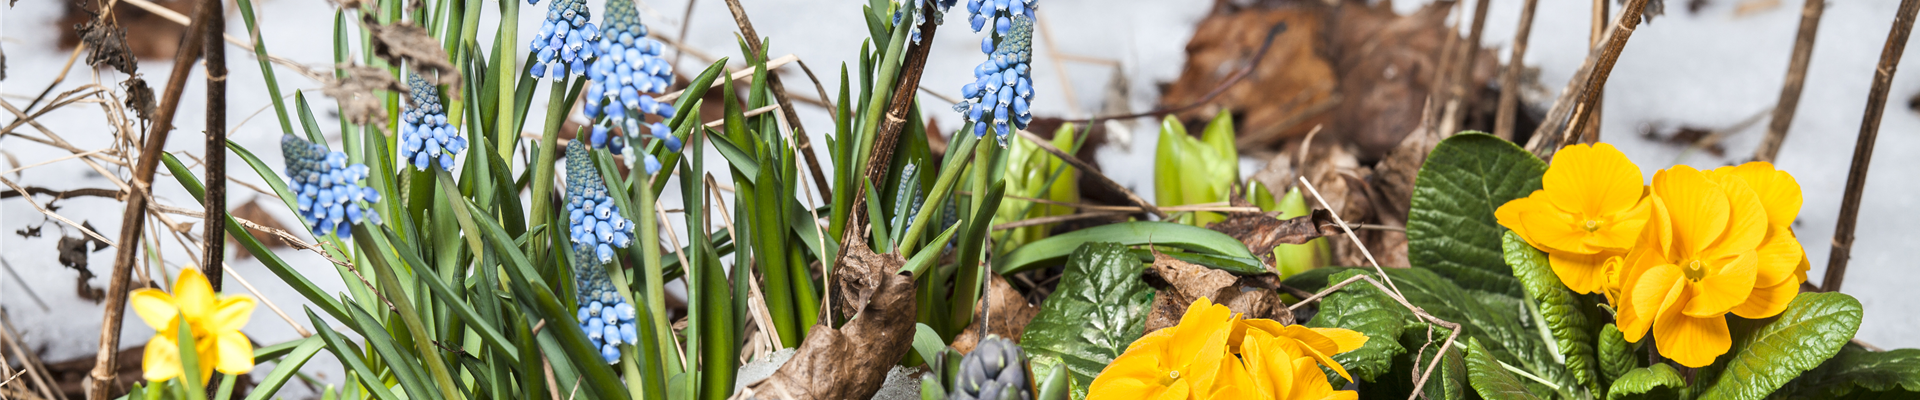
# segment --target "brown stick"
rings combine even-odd
[[[1449,85],[1451,104],[1447,109],[1449,113],[1443,123],[1443,135],[1451,134],[1462,127],[1466,110],[1471,107],[1479,90],[1472,89],[1473,73],[1479,53],[1489,6],[1489,0],[1477,0],[1468,38],[1457,49],[1461,52],[1462,62],[1454,67]]]
[[[1641,20],[1641,15],[1648,0],[1632,0],[1618,17],[1602,41],[1607,45],[1591,52],[1559,96],[1547,114],[1546,120],[1536,129],[1526,148],[1543,159],[1548,159],[1570,137],[1555,132],[1564,124],[1569,128],[1564,132],[1579,132],[1580,119],[1586,116],[1573,113],[1577,105],[1589,104],[1598,97],[1594,96],[1596,85],[1603,85],[1609,75],[1626,43]]]
[[[1495,135],[1504,139],[1512,140],[1516,124],[1520,75],[1524,68],[1523,61],[1533,24],[1533,20],[1539,0],[1526,0],[1523,7],[1507,69],[1502,77],[1501,90],[1496,116]]]
[[[204,171],[206,176],[206,185],[203,202],[208,215],[203,221],[203,260],[200,265],[201,271],[207,278],[212,289],[216,292],[222,289],[223,271],[225,219],[226,201],[226,104],[226,81],[229,75],[226,67],[224,45],[221,39],[224,33],[224,23],[209,23],[203,49],[207,76],[207,99]],[[206,5],[209,9],[205,15],[218,16],[224,15],[222,1],[215,0]]]
[[[1850,255],[1860,203],[1880,123],[1886,107],[1888,94],[1895,72],[1915,23],[1916,13],[1920,11],[1920,0],[1903,0],[1900,6],[1882,53],[1880,61],[1876,70],[1855,149],[1832,245],[1828,266],[1822,286],[1822,291],[1835,292],[1839,290],[1843,281]]]
[[[1825,7],[1825,0],[1806,0],[1802,12],[1802,16],[1785,82],[1772,116],[1767,134],[1755,152],[1754,157],[1756,161],[1772,162],[1776,159],[1795,114],[1811,59],[1811,53],[1822,14]]]
[[[199,18],[195,18],[182,36],[157,114],[153,120],[135,168],[127,206],[123,214],[123,222],[118,243],[126,244],[117,247],[114,267],[109,276],[109,286],[101,331],[100,343],[95,365],[90,374],[91,384],[88,391],[88,398],[94,400],[107,400],[117,378],[114,369],[133,264],[139,257],[140,239],[150,194],[149,189],[173,122],[186,81],[203,45],[202,37],[211,21],[218,18],[218,14],[211,14],[212,4],[221,0],[205,0],[200,4]]]
[[[811,174],[822,199],[832,199],[831,190],[816,154],[795,110],[778,73],[769,72],[767,76],[769,87],[772,91],[777,102],[794,132],[794,139],[797,150],[806,160]],[[756,60],[770,58],[762,46],[761,38],[752,25],[739,0],[726,0],[729,9],[743,35],[747,37],[748,48],[755,53]],[[917,83],[919,74],[912,74],[910,78]],[[924,61],[924,52],[920,59]],[[691,5],[689,5],[689,15],[691,12]],[[822,101],[831,101],[829,98]]]
[[[1588,120],[1592,121],[1582,131],[1578,132],[1581,138],[1581,142],[1590,144],[1598,142],[1602,117],[1602,109],[1604,105],[1604,82],[1599,82],[1592,91],[1596,94],[1584,110],[1577,108],[1575,112],[1589,114]],[[1594,0],[1592,7],[1590,38],[1590,51],[1600,46],[1606,31],[1611,2],[1607,0]]]
[[[934,18],[926,18],[926,22],[919,26],[923,38],[919,41],[908,41],[905,57],[887,107],[877,128],[872,148],[865,162],[866,167],[862,174],[863,180],[855,183],[856,187],[842,190],[854,190],[849,207],[853,210],[864,210],[866,186],[860,182],[879,182],[883,180],[898,144],[898,137],[905,125],[908,109],[913,102],[915,91],[919,85],[937,26]],[[837,257],[844,259],[855,242],[863,245],[866,237],[867,212],[849,212],[842,236],[841,247]],[[930,12],[933,6],[930,1],[919,12]]]

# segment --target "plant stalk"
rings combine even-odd
[[[1827,292],[1837,292],[1841,287],[1849,260],[1861,200],[1881,120],[1887,105],[1887,99],[1897,67],[1902,56],[1915,22],[1916,13],[1920,11],[1920,0],[1902,0],[1876,70],[1855,149],[1832,245],[1828,267],[1820,289]]]
[[[1772,114],[1767,133],[1753,156],[1755,161],[1773,162],[1781,149],[1788,130],[1795,115],[1802,92],[1811,60],[1811,54],[1820,21],[1826,5],[1824,0],[1806,0],[1802,10],[1802,15],[1786,78],[1778,101]]]

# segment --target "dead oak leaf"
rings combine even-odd
[[[1244,278],[1233,275],[1227,272],[1187,262],[1156,253],[1154,264],[1148,271],[1166,283],[1164,288],[1157,289],[1152,308],[1147,318],[1145,329],[1149,332],[1178,324],[1186,309],[1192,302],[1204,297],[1217,304],[1225,305],[1236,314],[1244,318],[1256,318],[1273,319],[1286,324],[1292,324],[1292,316],[1271,291],[1243,282]]]
[[[1243,212],[1229,213],[1226,220],[1207,225],[1209,229],[1221,232],[1240,240],[1255,254],[1269,254],[1275,246],[1283,244],[1303,244],[1320,237],[1339,235],[1341,231],[1328,210],[1316,209],[1310,215],[1287,219],[1278,219],[1276,213]]]
[[[457,96],[461,76],[456,67],[449,61],[449,57],[441,43],[421,27],[407,22],[397,22],[390,24],[378,24],[369,13],[363,21],[363,25],[371,34],[371,49],[374,55],[394,65],[407,65],[416,73],[431,82],[446,85],[454,92],[450,95]]]
[[[863,293],[848,298],[859,298],[857,312],[847,324],[835,330],[825,321],[812,328],[792,358],[766,379],[747,386],[752,392],[742,391],[733,398],[747,398],[744,393],[754,393],[761,399],[853,399],[870,398],[879,390],[892,366],[905,356],[910,347],[915,328],[916,295],[914,279],[910,276],[896,273],[905,260],[897,255],[877,255],[861,243],[850,245],[847,255],[835,270],[836,276],[844,276],[840,271],[853,270],[866,275],[874,285],[863,288]]]
[[[340,101],[342,116],[357,124],[366,124],[377,121],[384,123],[389,118],[382,98],[373,92],[377,90],[400,92],[406,89],[388,72],[382,68],[353,64],[341,64],[336,67],[345,73],[345,77],[329,79],[321,90],[326,95]]]

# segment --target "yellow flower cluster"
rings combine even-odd
[[[1604,143],[1595,145],[1575,144],[1558,152],[1542,180],[1543,189],[1501,206],[1495,213],[1498,222],[1547,254],[1554,273],[1575,293],[1603,293],[1617,310],[1617,322],[1628,341],[1638,343],[1651,330],[1660,354],[1688,367],[1704,367],[1729,350],[1732,339],[1724,316],[1729,313],[1747,318],[1764,318],[1779,314],[1797,293],[1809,267],[1804,252],[1790,227],[1802,204],[1800,187],[1792,176],[1762,161],[1704,171],[1683,165],[1656,172],[1652,185],[1642,185],[1640,169],[1615,148]]]
[[[208,280],[194,267],[183,268],[174,286],[175,293],[171,295],[156,289],[140,289],[131,293],[129,305],[144,322],[158,331],[144,349],[143,374],[148,381],[159,382],[184,376],[180,351],[179,324],[184,321],[191,331],[198,368],[197,375],[203,384],[211,378],[213,369],[231,375],[244,374],[251,371],[254,365],[252,344],[239,329],[246,325],[255,306],[254,300],[244,296],[229,296],[217,298]]]
[[[1325,366],[1351,382],[1348,372],[1329,357],[1361,347],[1369,338],[1355,331],[1333,328],[1309,328],[1297,325],[1284,325],[1269,319],[1240,319],[1226,307],[1202,298],[1190,305],[1178,325],[1154,331],[1133,342],[1124,353],[1108,365],[1091,384],[1088,399],[1356,399],[1357,393],[1350,391],[1335,391],[1320,368]]]

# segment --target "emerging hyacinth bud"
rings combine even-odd
[[[416,74],[408,73],[408,83],[412,107],[403,112],[400,128],[399,159],[403,165],[410,164],[417,170],[425,171],[430,165],[436,165],[443,170],[452,171],[455,162],[454,157],[468,147],[466,139],[459,136],[456,128],[448,124],[448,119],[439,97],[437,88]]]
[[[326,147],[292,135],[284,135],[281,144],[289,178],[289,189],[295,192],[299,215],[311,223],[310,230],[316,237],[334,234],[342,238],[351,237],[351,226],[369,218],[378,223],[378,215],[371,212],[366,203],[377,203],[381,196],[373,188],[362,186],[360,182],[369,175],[369,168],[361,164],[347,164],[347,154],[337,151],[329,152]]]

